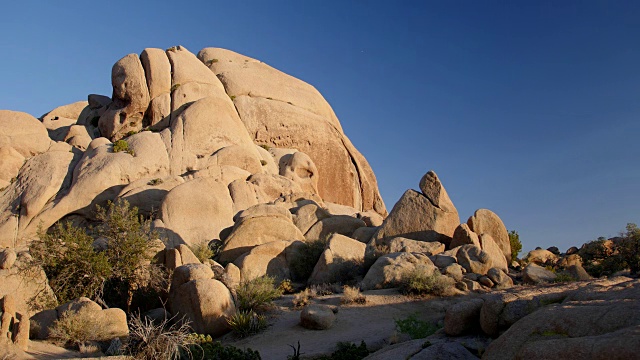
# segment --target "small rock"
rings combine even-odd
[[[553,282],[556,278],[556,274],[542,267],[535,264],[529,264],[524,268],[523,273],[523,281],[526,283],[533,284],[548,283]]]
[[[0,250],[0,269],[8,269],[12,267],[15,262],[17,258],[17,256],[14,250],[9,248],[5,248],[7,249]]]
[[[323,330],[331,328],[334,322],[336,317],[331,307],[324,305],[310,305],[305,308],[301,313],[300,318],[300,323],[304,328],[316,330]]]

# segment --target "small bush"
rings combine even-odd
[[[104,282],[112,275],[112,266],[106,253],[97,253],[92,246],[94,240],[82,229],[74,227],[70,222],[57,224],[50,233],[46,233],[41,227],[38,232],[38,238],[30,244],[31,263],[27,265],[26,270],[36,269],[41,265],[49,280],[49,284],[60,302],[64,303],[83,296],[95,299],[102,290]]]
[[[260,160],[260,162],[262,166],[266,166],[267,165],[267,161],[263,160]]]
[[[262,145],[258,145],[262,148],[268,151],[272,148],[270,146],[265,144],[260,144]]]
[[[227,319],[227,322],[235,335],[242,338],[258,333],[267,328],[267,321],[265,316],[252,311],[239,310],[232,316]]]
[[[262,276],[249,281],[244,281],[240,283],[236,290],[237,302],[237,308],[242,311],[260,311],[271,305],[274,300],[282,296],[282,292],[275,286],[275,278],[268,276]]]
[[[163,180],[159,178],[156,178],[151,180],[146,184],[152,186],[156,186],[162,184],[163,182]]]
[[[454,286],[455,281],[447,276],[442,275],[436,270],[422,266],[416,266],[415,268],[403,274],[400,286],[400,290],[403,294],[412,295],[424,295],[429,294],[437,296],[446,296],[450,294]]]
[[[134,151],[131,149],[129,149],[129,145],[127,141],[125,140],[118,140],[114,143],[113,148],[113,152],[116,153],[124,151],[125,152],[133,156],[135,155]]]
[[[321,360],[360,360],[364,358],[369,355],[370,351],[368,350],[365,342],[362,340],[359,346],[349,342],[338,342],[336,346],[336,350],[329,356],[324,356],[317,359]]]
[[[161,322],[156,324],[149,318],[142,318],[138,313],[129,320],[129,329],[130,333],[124,346],[124,352],[136,359],[162,360],[167,359],[172,360],[181,358],[181,354],[191,354],[190,346],[196,343],[192,335],[191,337],[189,323],[183,321],[170,325],[172,319],[165,319]]]
[[[574,282],[578,280],[571,275],[567,273],[563,272],[557,274],[555,279],[554,280],[555,283],[570,282]]]
[[[316,291],[311,288],[308,288],[303,291],[299,293],[294,295],[294,297],[292,301],[295,308],[300,308],[305,306],[309,304],[310,300],[316,297],[317,295]]]
[[[229,96],[232,101],[235,100],[236,96],[232,95],[233,96]]]
[[[294,289],[292,285],[291,280],[287,279],[285,279],[279,284],[278,289],[281,293],[286,294],[290,294],[294,292]]]
[[[411,315],[404,319],[395,320],[396,327],[400,333],[404,333],[409,335],[413,339],[418,339],[425,338],[435,333],[438,329],[438,327],[428,322],[417,319],[417,313]]]
[[[172,93],[178,89],[181,85],[182,84],[175,84],[170,88],[170,92]]]
[[[85,315],[82,311],[77,312],[67,311],[60,318],[55,321],[50,329],[50,337],[67,346],[73,346],[77,348],[85,346],[88,341],[99,339],[101,336],[102,330],[98,324],[90,317]]]
[[[522,249],[522,245],[519,238],[519,234],[514,230],[513,230],[508,233],[510,242],[511,252],[511,258],[512,260],[516,260],[518,255]]]
[[[295,257],[291,260],[290,269],[293,280],[300,281],[307,281],[311,275],[315,266],[324,250],[327,244],[326,240],[323,239],[310,242],[305,242],[300,248]]]
[[[258,351],[255,351],[249,348],[245,350],[229,345],[225,346],[218,341],[213,341],[210,336],[207,336],[205,340],[200,340],[195,344],[190,346],[190,349],[192,356],[183,356],[182,359],[197,360],[203,359],[204,360],[261,360],[261,357]],[[197,339],[204,339],[205,337],[201,335],[198,335]]]
[[[215,254],[213,250],[208,245],[207,241],[204,241],[190,246],[190,248],[193,253],[200,261],[200,262],[204,263],[209,259],[213,258]]]
[[[340,258],[334,258],[332,269],[329,275],[329,283],[348,284],[353,285],[357,283],[365,274],[364,262],[356,260],[347,260]]]
[[[220,60],[214,58],[214,59],[207,60],[206,64],[209,65],[213,65],[211,64],[216,63]]]
[[[364,295],[360,291],[360,289],[356,287],[344,286],[343,291],[343,295],[341,299],[341,304],[351,304],[353,303],[362,304],[366,303],[366,299]]]

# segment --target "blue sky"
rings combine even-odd
[[[439,174],[464,222],[478,208],[489,208],[501,216],[508,229],[518,230],[526,250],[554,245],[564,249],[601,236],[615,236],[629,222],[640,223],[640,10],[639,1],[185,1],[107,1],[26,1],[3,3],[3,20],[0,24],[1,67],[0,107],[39,116],[57,106],[84,99],[91,93],[111,95],[110,74],[112,64],[127,53],[140,53],[144,47],[168,48],[179,43],[194,52],[209,46],[224,47],[261,60],[317,87],[335,110],[347,135],[370,162],[389,210],[407,188],[417,188],[420,177],[431,168]]]

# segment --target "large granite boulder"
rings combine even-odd
[[[493,212],[487,209],[479,209],[468,219],[467,224],[470,230],[479,235],[485,234],[485,233],[491,236],[502,251],[508,263],[511,263],[511,249],[510,242],[507,230],[501,219]]]

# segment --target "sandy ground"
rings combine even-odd
[[[263,359],[285,359],[294,352],[289,345],[296,345],[299,340],[304,358],[333,352],[337,343],[343,341],[359,344],[364,340],[370,350],[376,350],[391,344],[397,335],[395,321],[416,314],[419,319],[436,324],[443,321],[446,307],[467,297],[457,296],[445,298],[431,298],[419,299],[409,298],[399,294],[393,289],[364,292],[368,303],[361,305],[340,305],[333,328],[326,330],[308,330],[299,325],[301,309],[292,309],[292,296],[286,296],[276,302],[277,308],[270,314],[269,327],[265,332],[244,339],[238,340],[229,335],[222,339],[224,343],[243,348],[250,348],[259,351]],[[340,295],[330,295],[314,299],[313,303],[332,305],[339,305]]]

